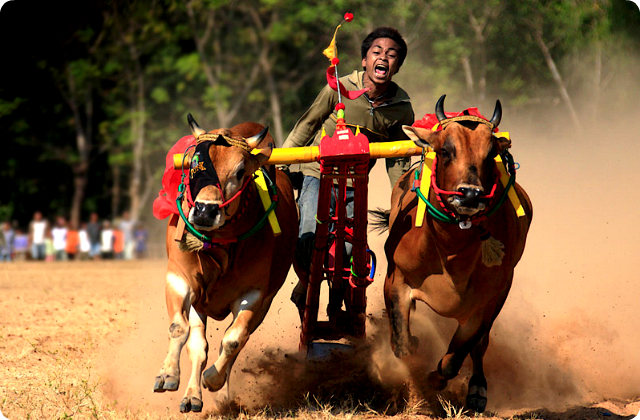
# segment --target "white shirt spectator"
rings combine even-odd
[[[101,252],[106,252],[104,253],[113,252],[113,239],[114,241],[113,230],[110,228],[103,228],[102,232],[101,233]]]
[[[81,253],[89,253],[91,246],[88,235],[87,231],[83,229],[79,231],[79,249]]]
[[[64,251],[66,247],[66,243],[67,229],[66,227],[61,227],[57,226],[59,227],[54,227],[51,231],[52,238],[53,242],[53,247],[54,251]],[[35,232],[33,237],[35,238]]]
[[[47,220],[41,220],[32,222],[33,234],[33,244],[44,244],[45,233],[47,225]]]

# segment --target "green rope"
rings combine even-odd
[[[515,183],[515,174],[513,157],[506,149],[502,155],[511,174],[508,182],[501,196],[496,204],[486,215],[486,217],[493,215],[504,203],[508,197],[508,193]],[[420,187],[415,187],[414,189],[417,195],[427,206],[427,210],[430,215],[436,219],[442,222],[454,224],[459,222],[457,219],[444,213],[435,207],[422,193]],[[420,173],[420,169],[422,166],[421,164],[416,171],[414,179],[419,181]]]
[[[187,230],[197,238],[204,242],[216,243],[213,239],[199,232],[193,227],[184,214],[181,203],[186,187],[184,183],[185,173],[183,172],[180,184],[178,190],[179,193],[176,202],[179,213],[184,222]],[[263,228],[266,223],[271,212],[274,211],[277,206],[277,200],[272,200],[271,205],[266,211],[254,227],[253,227],[247,232],[237,237],[236,240],[239,241],[245,240],[253,235]],[[277,196],[277,189],[275,185],[268,175],[267,171],[260,167],[268,183],[268,187],[271,197]]]

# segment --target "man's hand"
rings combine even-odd
[[[303,183],[304,175],[300,171],[292,172],[290,170],[289,165],[276,165],[276,168],[280,170],[286,174],[289,178],[292,184],[293,188],[297,190],[301,190]]]

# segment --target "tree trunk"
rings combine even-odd
[[[475,102],[475,90],[473,74],[469,54],[463,55],[460,59],[461,64],[464,72],[466,85],[469,93]],[[455,31],[452,21],[447,25],[449,36],[453,39],[457,38]]]
[[[130,207],[131,218],[134,222],[138,220],[141,210],[141,203],[140,198],[141,194],[143,157],[145,138],[146,113],[145,90],[145,79],[142,67],[139,61],[139,55],[134,45],[130,43],[130,50],[135,69],[135,111],[132,116],[135,123],[131,127],[133,137],[132,154],[132,168],[129,187]]]
[[[479,57],[478,60],[479,73],[478,88],[478,96],[477,98],[480,104],[484,103],[486,96],[486,74],[487,72],[486,67],[487,63],[486,48],[486,38],[484,32],[487,25],[488,17],[488,13],[485,13],[485,17],[482,21],[478,21],[471,11],[469,11],[469,22],[475,34],[476,48]]]
[[[69,95],[66,99],[72,111],[76,133],[76,145],[78,156],[78,162],[73,165],[74,183],[74,190],[72,198],[70,213],[70,223],[74,226],[79,226],[80,222],[82,205],[84,200],[85,192],[88,179],[89,155],[91,140],[91,131],[88,127],[92,124],[93,106],[91,85],[88,86],[86,95],[87,97],[85,104],[86,126],[83,125],[78,104],[77,93],[74,77],[69,69],[67,69],[67,82],[69,90]]]
[[[280,147],[284,141],[283,135],[282,114],[280,100],[277,87],[273,73],[273,67],[271,62],[266,55],[261,55],[260,63],[267,80],[267,87],[269,91],[270,99],[270,105],[274,129],[273,135],[275,140],[276,146]]]
[[[112,164],[111,166],[113,177],[113,182],[111,190],[111,215],[115,217],[118,213],[120,208],[121,193],[121,166],[118,164]]]
[[[547,46],[542,37],[542,30],[538,28],[534,30],[534,37],[545,59],[553,78],[557,85],[561,96],[567,107],[572,121],[577,129],[580,127],[580,120],[576,112],[571,99],[569,95],[564,81],[551,55]]]

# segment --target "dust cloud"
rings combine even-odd
[[[511,293],[491,332],[491,342],[484,360],[489,389],[487,410],[504,414],[539,408],[558,410],[610,400],[640,399],[640,333],[636,321],[640,319],[639,290],[640,227],[639,223],[640,195],[637,188],[640,120],[631,113],[607,119],[607,124],[568,130],[546,129],[548,120],[535,128],[511,118],[506,105],[501,128],[512,133],[514,160],[519,163],[518,180],[533,200],[534,216],[524,256],[517,268]],[[470,371],[469,359],[458,376],[441,391],[427,380],[441,358],[456,327],[456,322],[436,316],[425,304],[419,304],[412,318],[412,332],[420,338],[419,356],[405,365],[392,356],[382,294],[386,265],[383,248],[385,236],[370,235],[369,241],[380,262],[373,285],[368,290],[369,335],[365,343],[350,356],[340,356],[326,364],[306,361],[298,351],[299,318],[289,296],[297,279],[292,272],[276,297],[265,320],[251,338],[235,364],[231,377],[231,399],[243,406],[297,407],[305,404],[307,394],[339,404],[343,396],[369,404],[372,409],[390,414],[404,407],[414,397],[425,399],[433,407],[436,392],[459,404],[463,403]],[[164,305],[163,262],[159,260],[157,272],[145,274],[138,286],[139,322],[127,337],[106,349],[105,364],[110,373],[106,388],[119,405],[176,412],[190,369],[183,351],[182,386],[178,393],[153,394],[153,380],[166,353],[168,322]],[[369,208],[388,207],[389,187],[383,164],[377,164],[372,173]],[[208,366],[214,361],[227,321],[208,323],[210,354]],[[219,407],[227,394],[224,389],[215,395],[204,390],[205,411]]]

